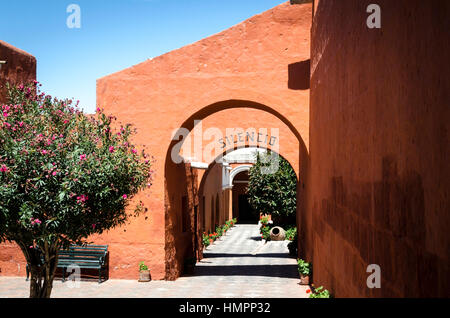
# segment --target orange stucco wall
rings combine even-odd
[[[366,28],[366,7],[374,1],[349,0],[321,0],[318,5],[312,30],[311,123],[310,147],[311,179],[308,211],[313,231],[313,238],[307,253],[314,265],[313,278],[316,285],[325,285],[338,297],[405,297],[448,297],[450,288],[450,238],[448,231],[450,225],[449,200],[450,183],[448,129],[450,120],[449,103],[449,55],[450,5],[448,1],[400,1],[382,0],[376,1],[381,7],[382,29],[370,29]],[[381,289],[369,289],[366,285],[368,263],[381,266]]]

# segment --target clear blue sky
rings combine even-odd
[[[86,112],[95,112],[96,79],[123,69],[212,35],[233,26],[254,15],[265,11],[285,1],[281,0],[69,0],[11,0],[1,1],[0,16],[0,39],[28,52],[38,59],[38,79],[43,85],[43,90],[48,94],[62,98],[75,98]],[[69,29],[66,24],[67,17],[66,8],[73,3],[81,7],[81,29]]]

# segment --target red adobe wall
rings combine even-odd
[[[203,119],[221,110],[235,108],[237,112],[249,107],[270,113],[290,127],[297,139],[297,145],[286,144],[284,148],[288,153],[294,147],[298,147],[300,165],[307,161],[309,126],[309,76],[311,4],[291,6],[285,3],[225,31],[195,43],[98,80],[97,85],[97,103],[108,112],[115,114],[122,122],[132,122],[139,131],[136,141],[147,145],[149,152],[157,158],[154,167],[156,171],[153,187],[139,196],[149,208],[148,219],[134,220],[126,229],[126,233],[121,229],[114,230],[107,236],[102,236],[101,240],[110,243],[112,250],[110,259],[115,269],[109,273],[112,278],[135,278],[137,274],[137,265],[140,258],[151,261],[153,279],[174,278],[179,274],[183,254],[190,250],[191,240],[185,238],[177,232],[180,215],[180,200],[183,195],[189,195],[191,208],[198,203],[197,190],[187,184],[198,184],[198,175],[172,164],[165,158],[172,145],[171,140],[173,131],[180,127],[192,128],[194,119]],[[248,127],[245,116],[241,116],[235,124],[239,127]],[[304,167],[299,169],[301,174],[306,174]],[[197,180],[193,182],[188,180],[187,175]],[[219,129],[225,128],[219,120]],[[191,193],[185,193],[187,187]]]
[[[7,101],[6,83],[17,85],[36,80],[36,59],[31,55],[5,42],[0,40],[0,61],[6,61],[6,64],[0,64],[0,103],[6,103]],[[19,248],[13,243],[0,244],[0,275],[25,275],[25,270],[26,262]]]
[[[27,83],[36,79],[36,61],[35,57],[26,52],[19,49],[5,42],[0,40],[0,61],[6,61],[6,64],[0,64],[0,103],[4,103],[7,102],[6,97],[6,83],[9,83],[13,85],[18,85],[23,83]]]
[[[314,244],[309,246],[307,254],[312,257],[315,286],[324,285],[338,297],[376,296],[381,297],[448,297],[450,288],[450,216],[449,205],[450,174],[449,165],[450,151],[448,130],[450,119],[449,41],[450,19],[450,4],[447,0],[425,1],[412,0],[404,1],[378,0],[382,14],[382,29],[370,29],[366,28],[366,7],[374,1],[360,0],[326,0],[318,3],[312,31],[311,92],[311,132],[310,139],[311,185],[308,210],[313,214]],[[381,289],[369,290],[366,285],[368,263],[381,265]]]

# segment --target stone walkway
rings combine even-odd
[[[147,283],[139,283],[134,280],[109,280],[101,284],[91,281],[87,282],[82,281],[78,287],[67,282],[63,284],[60,280],[55,280],[52,297],[77,298],[107,298],[111,297],[126,298],[307,298],[306,290],[310,287],[298,285],[299,281],[296,260],[288,256],[287,241],[265,243],[261,240],[257,225],[237,225],[224,236],[205,251],[205,257],[196,267],[193,275],[182,277],[173,282],[167,281],[154,281]],[[23,278],[0,277],[0,297],[29,297],[29,283]]]

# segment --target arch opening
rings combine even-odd
[[[177,140],[172,140],[167,151],[165,166],[165,205],[166,209],[165,220],[166,279],[173,280],[182,274],[183,260],[189,257],[203,258],[202,251],[194,246],[202,246],[201,239],[203,231],[209,229],[214,230],[214,226],[233,218],[233,211],[226,215],[216,212],[223,208],[227,205],[233,204],[233,197],[231,191],[226,191],[224,195],[219,198],[218,194],[209,196],[204,193],[204,177],[211,174],[210,168],[215,162],[206,163],[203,168],[195,168],[190,161],[184,161],[177,163],[173,162],[172,157],[173,148],[181,141]],[[302,201],[304,185],[303,176],[306,180],[306,167],[308,160],[308,153],[304,142],[294,125],[276,110],[265,105],[249,101],[229,100],[210,105],[198,111],[181,124],[179,129],[193,130],[197,120],[202,120],[220,111],[229,109],[252,108],[265,111],[273,115],[286,125],[298,141],[298,157],[295,164],[290,163],[297,175],[297,216],[301,214],[304,205]],[[192,232],[180,234],[178,230],[177,222],[180,217],[177,202],[181,194],[188,198],[188,212],[192,225],[197,224],[203,225],[196,228],[192,227]],[[251,164],[236,170],[228,171],[229,175],[228,183],[231,187],[235,179],[240,173],[250,169]],[[248,144],[241,146],[236,146],[224,149],[223,156],[242,148],[249,148]],[[206,214],[204,210],[209,205],[214,212],[209,223],[204,219]],[[201,211],[195,215],[191,212],[195,210]],[[217,176],[224,172],[216,171]],[[299,221],[297,217],[297,228],[299,228]],[[269,144],[266,149],[272,150]],[[232,179],[230,172],[233,171]]]

